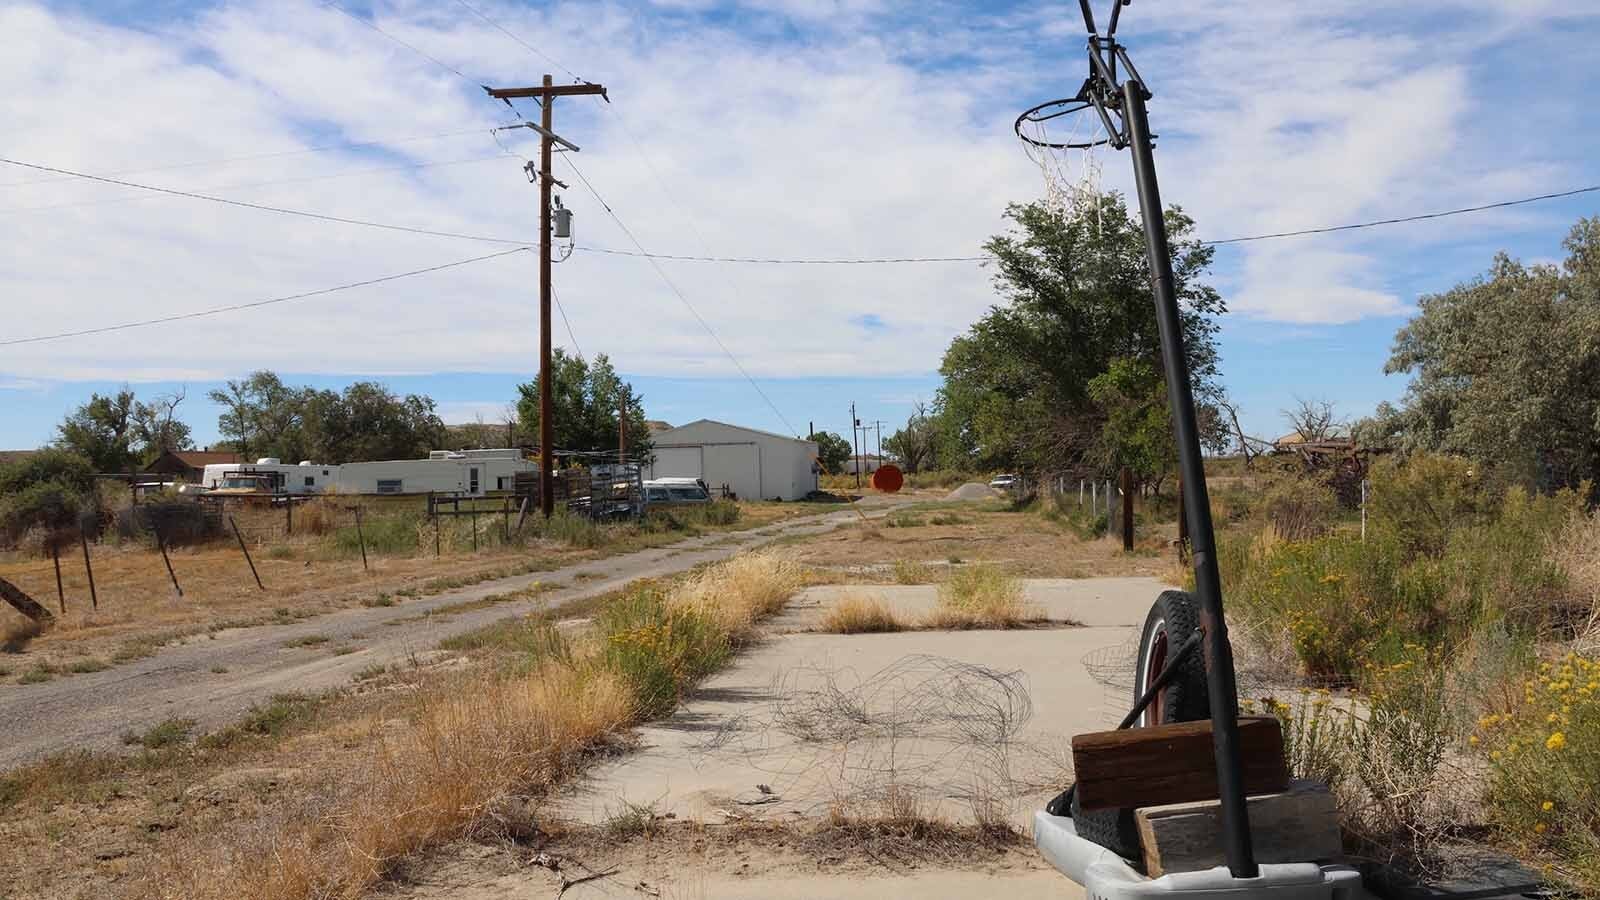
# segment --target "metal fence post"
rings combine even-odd
[[[97,610],[98,606],[97,593],[86,535],[81,530],[79,534],[91,596],[92,608]]]

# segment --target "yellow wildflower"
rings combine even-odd
[[[1468,738],[1468,743],[1472,745],[1476,745],[1479,743],[1479,739],[1477,735],[1470,735]]]
[[[1554,751],[1558,751],[1564,748],[1566,744],[1566,738],[1563,732],[1558,731],[1551,734],[1545,743],[1547,750]]]
[[[1539,834],[1543,834],[1547,830],[1547,826],[1543,823],[1537,823],[1534,828],[1535,833]]]
[[[1554,806],[1553,801],[1547,800],[1541,804],[1541,809],[1546,812],[1552,811]]]

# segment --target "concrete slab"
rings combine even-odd
[[[685,820],[717,823],[749,818],[825,815],[838,810],[853,815],[880,815],[906,803],[918,812],[961,822],[999,816],[1026,830],[1033,810],[1070,781],[1069,735],[1105,727],[1122,714],[1123,697],[1106,690],[1082,663],[1094,650],[1125,645],[1132,630],[1124,626],[1034,630],[942,632],[926,631],[873,635],[784,634],[741,656],[731,667],[710,679],[668,720],[640,729],[640,750],[595,769],[581,787],[561,802],[559,812],[580,822],[599,823],[636,804]],[[1130,585],[1092,588],[1074,593],[1085,611]]]
[[[1159,593],[1172,587],[1159,579],[1143,577],[1076,579],[1028,579],[1024,581],[1025,595],[1049,619],[1102,627],[1140,627]],[[784,613],[771,622],[773,631],[802,631],[815,628],[831,606],[844,596],[852,594],[881,597],[895,612],[912,621],[918,620],[937,605],[937,585],[826,585],[809,588],[791,602]]]

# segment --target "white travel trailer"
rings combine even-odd
[[[209,490],[228,488],[230,475],[239,483],[258,480],[247,476],[266,476],[276,492],[291,494],[313,494],[331,492],[354,494],[411,494],[434,493],[479,496],[492,492],[512,490],[516,473],[537,471],[537,463],[523,458],[520,449],[498,449],[430,452],[428,459],[379,461],[326,465],[305,461],[296,465],[265,457],[252,464],[213,464],[205,467],[202,485]]]
[[[339,467],[338,489],[345,493],[368,494],[405,494],[434,493],[479,496],[492,492],[512,490],[516,473],[537,471],[537,463],[523,458],[519,449],[502,449],[451,451],[432,451],[428,459],[348,463]]]
[[[248,476],[264,476],[274,493],[311,494],[325,492],[336,482],[340,467],[316,464],[310,461],[303,461],[298,464],[283,464],[278,458],[259,458],[255,463],[237,463],[209,464],[204,467],[201,485],[208,490],[240,488],[259,480]]]

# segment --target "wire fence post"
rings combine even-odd
[[[50,541],[56,585],[58,593],[58,605],[61,613],[65,614],[66,610],[59,559],[59,547],[58,542],[53,535]]]
[[[356,524],[364,571],[369,571],[367,554],[365,549],[364,534],[362,522],[362,507],[358,504],[355,508],[355,512]]]
[[[1134,497],[1132,472],[1129,466],[1122,466],[1120,473],[1122,504],[1122,532],[1123,548],[1125,552],[1131,552],[1134,547],[1134,520],[1133,509]]]
[[[1369,487],[1369,481],[1364,477],[1360,484],[1361,531],[1360,536],[1362,543],[1366,539],[1368,511],[1367,511]]]
[[[473,546],[474,553],[478,552],[479,548],[478,541],[478,510],[475,498],[470,505],[470,517],[472,530]]]
[[[98,606],[97,593],[86,535],[80,530],[79,534],[91,597],[92,608],[97,610]]]
[[[439,514],[437,510],[432,492],[430,492],[430,496],[429,503],[434,527],[435,549],[436,558],[440,557],[441,553]]]
[[[176,576],[170,560],[158,520],[153,519],[152,522],[154,531],[163,560],[178,597],[183,598],[184,594]]]
[[[285,494],[286,531],[286,536],[292,536],[293,532],[292,513],[292,500]]]
[[[245,542],[233,516],[229,515],[228,519],[231,527],[236,536],[241,550],[245,558],[259,589],[265,591],[257,570],[249,553]]]

